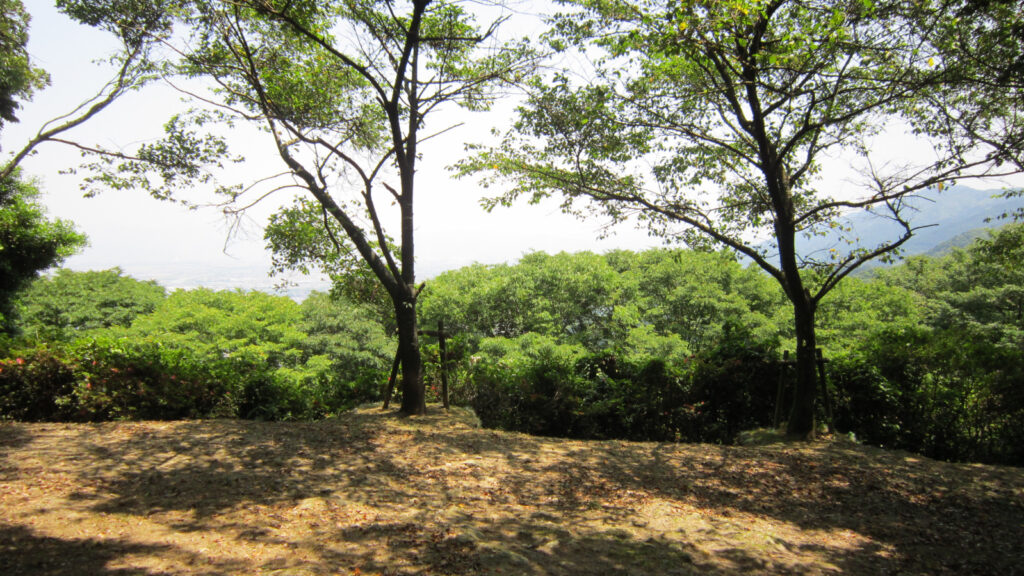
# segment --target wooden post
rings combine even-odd
[[[447,370],[447,360],[446,335],[443,322],[439,320],[438,325],[439,349],[442,386],[442,399],[444,408],[449,410],[449,400]]]
[[[389,408],[391,398],[393,394],[396,380],[400,364],[400,355],[396,350],[396,354],[388,381],[382,409],[385,410]]]
[[[825,360],[821,348],[816,348],[816,354],[817,364],[820,387],[821,387],[826,410],[826,416],[828,420],[829,431],[832,431],[833,419],[832,405],[828,388],[825,369]]]
[[[775,413],[773,421],[773,428],[778,429],[781,423],[781,419],[783,407],[785,381],[788,371],[788,367],[790,362],[789,357],[789,351],[784,351],[782,366],[779,373]]]

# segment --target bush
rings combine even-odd
[[[734,325],[727,325],[722,337],[713,348],[694,357],[690,374],[690,386],[688,394],[688,415],[686,427],[679,433],[685,440],[718,443],[732,443],[741,430],[771,426],[775,407],[780,365],[771,343],[756,341],[748,331]]]
[[[0,413],[4,418],[27,421],[95,421],[135,419],[168,419],[245,416],[242,410],[254,411],[253,406],[270,395],[257,388],[264,383],[234,362],[208,362],[185,349],[165,345],[161,342],[103,336],[77,340],[61,348],[51,350],[43,346],[25,352],[16,358],[0,361]],[[265,406],[274,416],[281,412],[279,405],[287,404],[278,397],[273,397],[274,403]]]
[[[485,426],[537,434],[583,438],[619,438],[635,440],[731,442],[741,429],[765,425],[771,420],[778,367],[768,345],[747,345],[746,334],[730,328],[716,346],[680,365],[672,365],[659,358],[645,356],[633,350],[587,353],[581,346],[560,344],[554,338],[531,333],[514,339],[484,339],[467,382],[453,388],[453,401],[471,405]]]
[[[900,394],[883,375],[876,364],[858,355],[849,355],[832,359],[828,371],[829,380],[833,391],[833,425],[838,430],[855,433],[859,440],[878,446],[891,446],[897,444],[901,433],[900,408]]]
[[[77,384],[76,395],[80,413],[89,420],[131,419],[175,419],[214,416],[235,416],[234,411],[228,407],[231,392],[212,369],[184,350],[164,346],[158,341],[107,337],[78,339],[67,348],[68,357],[73,359]]]
[[[582,437],[669,441],[679,440],[680,423],[685,420],[686,384],[684,376],[671,368],[663,360],[633,356],[619,357],[607,351],[584,358],[577,365],[577,372],[588,384],[584,398],[583,412],[576,427]]]
[[[574,373],[575,362],[585,353],[581,346],[560,344],[552,337],[530,333],[514,339],[492,338],[483,341],[468,385],[453,387],[453,402],[468,404],[473,407],[484,426],[551,436],[571,436],[572,425],[580,406],[578,383]]]
[[[244,347],[212,356],[205,348],[192,346],[183,338],[141,339],[100,333],[95,337],[82,338],[53,349],[44,346],[18,351],[9,359],[0,360],[0,418],[27,421],[89,421],[220,417],[273,420],[317,419],[380,397],[381,373],[370,369],[339,374],[336,361],[319,355],[284,366],[275,366],[258,347]]]
[[[972,334],[969,328],[942,330],[902,326],[876,331],[857,349],[831,363],[830,377],[836,391],[835,425],[838,429],[853,432],[869,444],[911,450],[937,459],[1024,464],[1024,398],[1019,385],[1024,375],[1024,362],[1019,353]]]
[[[44,347],[36,349],[16,352],[11,358],[0,360],[0,419],[24,421],[62,421],[79,419],[75,390],[76,378],[73,367],[57,354]]]

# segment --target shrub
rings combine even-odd
[[[58,421],[78,419],[74,367],[54,352],[44,347],[16,352],[10,358],[0,360],[0,418],[23,421]]]
[[[569,435],[575,415],[579,411],[580,397],[574,370],[576,362],[585,352],[581,346],[560,344],[552,337],[530,333],[513,339],[493,338],[483,340],[473,368],[470,384],[453,387],[453,402],[471,405],[485,426],[525,432],[542,435],[563,436]]]
[[[859,355],[848,355],[832,359],[828,369],[829,380],[833,391],[833,403],[834,427],[838,430],[855,433],[859,440],[878,446],[891,446],[897,444],[901,432],[900,407],[900,393],[883,375],[876,364]]]
[[[80,411],[90,420],[129,419],[172,419],[204,417],[214,415],[235,416],[234,410],[224,408],[231,391],[217,376],[216,371],[184,350],[163,346],[159,341],[104,337],[80,339],[71,344],[67,352],[74,360],[77,385],[76,393]]]
[[[836,425],[838,429],[853,432],[864,441],[872,444],[905,449],[940,459],[1023,464],[1024,456],[1021,440],[1024,436],[1024,398],[1019,385],[1024,375],[1024,362],[1019,353],[972,333],[970,327],[946,330],[901,326],[876,331],[868,337],[860,348],[834,362],[830,368],[830,376],[836,390]]]
[[[688,394],[686,426],[679,431],[682,438],[689,441],[732,443],[741,430],[770,426],[774,412],[780,365],[770,342],[758,342],[749,332],[735,325],[727,325],[721,338],[711,349],[693,357]]]
[[[682,374],[672,369],[663,360],[628,356],[624,359],[608,351],[583,358],[577,365],[577,374],[588,383],[583,400],[583,412],[575,428],[582,437],[595,438],[621,438],[635,440],[673,441],[679,439],[679,428],[686,401],[686,379]]]
[[[589,354],[580,346],[559,344],[554,338],[531,333],[514,339],[484,339],[468,381],[454,388],[453,401],[472,405],[484,425],[536,434],[585,438],[621,438],[634,440],[731,442],[741,429],[765,425],[771,420],[778,367],[768,345],[749,345],[743,332],[730,328],[716,347],[691,359],[686,368],[632,351],[607,350]]]

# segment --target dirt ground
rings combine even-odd
[[[313,423],[206,421],[81,424],[0,424],[0,575],[210,574],[336,575],[487,574],[570,575],[824,574],[1024,574],[1024,469],[950,464],[840,441],[742,447],[549,439],[476,428],[470,413],[432,408],[429,415],[410,419],[369,407],[333,420]]]

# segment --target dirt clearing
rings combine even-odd
[[[549,439],[474,428],[469,414],[432,407],[429,415],[410,419],[368,408],[315,424],[208,421],[84,424],[0,424],[0,575],[208,574],[341,575],[483,574],[580,575],[817,574],[1024,574],[1024,469],[950,464],[840,441],[743,447]]]

